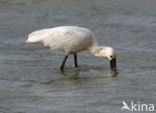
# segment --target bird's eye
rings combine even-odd
[[[114,56],[111,55],[110,57],[112,58]]]

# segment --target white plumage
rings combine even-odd
[[[57,49],[64,50],[69,53],[72,52],[77,52],[85,49],[86,47],[87,49],[88,44],[95,42],[94,37],[91,31],[87,29],[73,26],[67,26],[63,27],[58,27],[49,29],[45,29],[37,31],[34,32],[28,35],[28,40],[25,42],[36,43],[41,43],[45,46],[50,48],[51,49]]]
[[[110,47],[102,46],[98,46],[95,38],[93,32],[88,29],[80,27],[74,26],[61,26],[63,27],[58,27],[46,29],[44,29],[33,32],[32,33],[28,35],[28,39],[25,41],[28,43],[38,43],[42,44],[46,47],[48,47],[53,50],[53,49],[57,49],[65,52],[66,56],[63,61],[61,68],[63,68],[60,70],[64,70],[64,66],[69,54],[74,54],[75,64],[76,67],[78,67],[77,62],[77,58],[76,53],[80,51],[87,50],[94,55],[98,57],[106,57],[111,61],[116,58],[116,55],[114,51],[115,50]],[[115,63],[112,63],[111,67],[116,67],[116,60]]]

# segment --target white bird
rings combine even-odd
[[[62,27],[57,27],[53,28],[43,29],[36,31],[35,31],[28,35],[28,39],[25,41],[28,43],[39,43],[45,46],[45,47],[49,47],[52,50],[57,49],[63,51],[65,54],[65,56],[61,66],[60,69],[62,72],[64,69],[65,63],[70,53],[74,55],[74,59],[75,67],[78,67],[77,58],[77,52],[83,51],[86,50],[90,52],[92,54],[97,57],[107,57],[110,62],[111,68],[116,68],[116,58],[117,56],[114,49],[110,47],[106,46],[98,46],[94,35],[93,32],[88,29],[80,27],[74,26],[60,26]]]

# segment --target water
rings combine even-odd
[[[3,113],[120,113],[123,100],[130,104],[131,101],[150,104],[151,103],[156,105],[156,31],[155,33],[156,25],[156,0],[95,0],[22,0],[1,0],[0,3],[0,82],[0,112]],[[73,66],[73,56],[69,56],[64,73],[59,72],[59,67],[64,56],[63,52],[49,50],[39,45],[25,43],[28,34],[31,32],[42,28],[46,28],[58,26],[62,26],[64,25],[73,25],[85,27],[91,29],[95,34],[99,45],[106,45],[111,46],[116,49],[118,56],[117,62],[118,68],[117,72],[109,69],[109,64],[107,60],[102,58],[96,58],[87,52],[82,52],[78,54],[79,69],[75,69]]]

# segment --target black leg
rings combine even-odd
[[[61,71],[64,71],[64,67],[67,59],[68,58],[68,54],[67,56],[66,54],[63,60],[62,64],[60,68]]]
[[[75,52],[74,57],[75,68],[76,67],[78,67],[77,58],[77,54]]]

